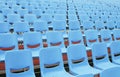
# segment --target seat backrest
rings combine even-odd
[[[9,24],[15,24],[13,23],[20,22],[21,21],[20,16],[19,14],[8,14],[7,17],[7,22],[11,23]]]
[[[76,15],[72,14],[68,14],[68,20],[78,20],[77,15],[75,14]]]
[[[33,22],[37,20],[37,18],[35,14],[25,14],[24,17],[24,21],[30,23],[35,23]]]
[[[8,77],[13,76],[11,77],[23,76],[30,75],[34,75],[34,69],[33,65],[32,56],[31,52],[30,52],[26,50],[14,50],[16,51],[8,52],[6,53],[5,58],[5,62],[6,72],[6,76]],[[23,72],[20,72],[21,71]]]
[[[48,26],[47,22],[43,21],[36,21],[35,23],[34,21],[33,27],[34,25],[34,30],[38,32],[42,32],[40,33],[47,31],[48,31]]]
[[[120,40],[120,30],[119,29],[115,29],[112,31],[113,33],[114,40]]]
[[[66,21],[66,15],[64,14],[55,14],[54,16],[54,20],[62,20]]]
[[[112,40],[111,31],[109,30],[102,30],[100,31],[101,41],[104,42],[108,43],[112,42]]]
[[[98,37],[98,31],[96,30],[88,30],[86,31],[85,32],[86,42],[88,47],[91,47],[91,45],[97,42],[99,42]]]
[[[6,22],[0,22],[0,33],[8,33],[10,29],[10,27],[8,23]]]
[[[42,49],[41,48],[39,56],[41,57],[39,57],[40,63],[41,75],[44,77],[44,75],[48,73],[52,73],[58,71],[63,71],[64,69],[62,57],[61,49],[58,47],[50,47]]]
[[[99,21],[101,20],[97,21],[99,20],[95,21],[95,26],[97,30],[105,29],[103,21]]]
[[[69,30],[80,30],[80,25],[79,21],[75,21],[71,20],[73,21],[69,21]]]
[[[17,50],[18,48],[18,43],[16,34],[13,34],[7,33],[5,34],[0,34],[0,51],[4,51]]]
[[[93,23],[92,21],[86,20],[88,21],[85,20],[82,25],[83,25],[83,28],[84,30],[93,29],[94,24]]]
[[[86,53],[86,47],[83,45],[79,45],[81,44],[77,45],[72,45],[67,48],[67,52],[68,60],[69,67],[72,71],[73,68],[81,67],[79,66],[84,66],[88,65],[88,61]]]
[[[96,65],[100,63],[109,62],[110,62],[108,56],[107,46],[106,43],[96,43],[92,45],[92,54],[93,64]]]
[[[57,31],[53,31],[51,32],[47,32],[46,34],[47,38],[47,42],[48,46],[56,46],[65,47],[64,44],[62,33]]]
[[[106,27],[111,30],[115,28],[115,24],[113,20],[109,20],[108,22],[107,20]]]
[[[42,35],[38,32],[28,32],[26,33],[25,33],[23,37],[24,47],[26,49],[31,49],[29,50],[34,49],[39,49],[43,47],[42,39]]]
[[[113,62],[118,59],[119,61],[120,57],[120,41],[113,41],[110,45],[111,54],[112,60]]]
[[[14,25],[14,31],[18,33],[23,33],[21,32],[25,33],[23,32],[29,32],[29,24],[26,22],[16,22]]]
[[[59,20],[55,20],[54,22],[53,20],[53,30],[56,31],[64,31],[62,32],[66,31],[66,21]]]
[[[83,39],[82,33],[79,31],[69,31],[68,35],[69,45],[76,44],[84,44]]]
[[[100,73],[100,77],[119,77],[120,75],[120,67],[115,67],[111,68],[104,70]]]

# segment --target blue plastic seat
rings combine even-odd
[[[14,14],[13,10],[8,8],[4,8],[2,9],[2,13],[6,18],[8,14],[13,14]],[[8,12],[9,12],[10,13],[8,13]]]
[[[120,30],[118,29],[114,29],[113,31],[112,29],[114,40],[117,41],[115,40],[120,40]]]
[[[20,16],[19,14],[8,14],[7,17],[7,23],[8,21],[11,25],[17,22],[20,22],[21,21]]]
[[[16,22],[14,25],[14,32],[17,33],[18,37],[17,37],[19,41],[22,41],[23,40],[23,36],[25,32],[29,32],[30,30],[29,31],[29,26],[27,22]]]
[[[103,22],[99,20],[98,22],[98,20],[96,21],[95,22],[96,31],[97,29],[98,31],[102,29],[105,29],[104,24]]]
[[[80,25],[79,21],[75,21],[71,20],[70,22],[69,20],[69,30],[80,30]]]
[[[119,29],[120,29],[120,21],[117,21],[116,24],[116,28]]]
[[[119,66],[110,62],[108,55],[107,44],[105,43],[95,43],[94,45],[93,43],[92,50],[92,55],[93,63],[94,67],[95,67],[102,70],[108,69],[114,67],[119,67]]]
[[[4,22],[0,22],[0,33],[9,33],[10,27],[8,23]]]
[[[102,71],[97,69],[93,67],[92,67],[89,65],[86,51],[86,47],[83,45],[79,45],[81,44],[77,45],[72,45],[67,48],[68,53],[67,51],[68,59],[68,61],[70,72],[74,74],[82,75],[87,74],[92,74],[97,75]]]
[[[22,19],[26,13],[27,14],[28,14],[28,10],[26,9],[20,9],[19,8],[18,13],[21,17]]]
[[[11,52],[7,52],[5,56],[5,63],[6,71],[5,69],[6,73],[6,77],[35,77],[34,70],[33,61],[32,60],[32,56],[31,52],[30,52],[26,50],[16,50],[18,51],[15,50]]]
[[[29,23],[31,26],[31,28],[33,24],[37,19],[37,18],[35,14],[25,14],[24,17],[24,21]]]
[[[64,14],[55,14],[54,16],[54,20],[61,20],[66,21],[66,15]]]
[[[109,46],[112,41],[111,31],[109,30],[103,29],[105,30],[102,30],[100,31],[101,41],[107,43],[107,47],[109,47]]]
[[[40,20],[42,21],[46,21],[48,25],[48,27],[52,27],[53,18],[51,14],[42,14]]]
[[[111,55],[111,58],[113,63],[118,64],[120,65],[120,54],[119,56],[120,52],[119,49],[120,51],[120,41],[115,41],[110,44],[110,48],[111,52],[110,51]]]
[[[0,14],[0,22],[4,22],[5,20],[4,16],[2,15],[4,14]]]
[[[82,33],[79,31],[75,31],[77,30],[73,31],[69,31],[68,35],[69,45],[76,44],[84,44]]]
[[[107,21],[106,25],[107,29],[112,30],[114,29],[116,24],[115,23],[113,20],[108,20],[110,21]]]
[[[69,14],[68,16],[68,20],[76,20],[77,22],[78,19],[76,13],[75,15],[73,14]]]
[[[104,70],[100,73],[100,77],[120,77],[120,67],[114,67],[116,68],[111,68]]]
[[[93,23],[92,21],[83,21],[82,26],[83,26],[83,30],[93,29],[94,24]]]
[[[66,14],[66,10],[62,8],[62,10],[58,9],[56,9],[55,14]]]
[[[5,59],[5,53],[9,51],[18,50],[18,45],[17,41],[18,43],[17,39],[16,34],[4,33],[6,34],[0,34],[0,61],[4,61]]]
[[[40,32],[42,35],[42,39],[46,39],[46,33],[48,30],[48,26],[47,22],[43,21],[36,21],[35,23],[34,21],[33,27],[34,25],[34,29],[36,32]]]
[[[64,38],[67,37],[66,28],[66,21],[59,20],[55,20],[54,22],[53,20],[53,29],[54,31],[58,31],[63,33],[63,36]]]
[[[38,57],[39,56],[39,52],[42,47],[43,49],[42,36],[39,32],[27,32],[26,34],[25,32],[23,39],[24,47],[25,51],[26,49],[30,51],[31,53],[32,51],[32,57]]]
[[[40,18],[40,17],[42,13],[41,9],[33,9],[32,12],[34,14],[38,17],[36,18]]]
[[[58,47],[49,47],[47,48],[41,49],[39,56],[41,56],[39,58],[40,62],[40,66],[41,72],[42,77],[49,77],[47,76],[52,77],[62,77],[60,76],[65,77],[77,77],[75,76],[74,76],[66,72],[64,68],[62,57],[61,49]],[[80,75],[79,77],[81,77]]]
[[[99,42],[98,35],[98,31],[96,30],[89,30],[85,31],[85,34],[87,47],[91,48],[92,44]]]
[[[61,32],[55,31],[51,31],[53,32],[48,32],[46,33],[47,39],[47,41],[48,47],[55,46],[57,46],[61,48],[62,52],[62,53],[66,53],[66,49],[64,44],[64,40]]]

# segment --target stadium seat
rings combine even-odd
[[[46,33],[48,30],[48,26],[47,22],[43,21],[35,21],[33,25],[34,27],[34,31],[39,32],[42,34],[42,39],[48,39],[46,37]]]
[[[23,36],[25,32],[29,32],[30,30],[29,31],[29,26],[27,22],[16,22],[14,25],[14,32],[17,33],[17,37],[19,41],[22,41],[23,40]]]
[[[42,47],[43,49],[42,36],[39,32],[28,32],[24,34],[23,38],[24,48],[26,50],[30,50],[28,51],[32,52],[32,57],[39,57],[39,52]]]
[[[82,33],[79,31],[73,30],[75,31],[69,31],[68,36],[69,45],[76,44],[84,44]]]
[[[118,40],[120,40],[120,30],[118,29],[114,29],[113,31],[112,29],[113,35],[113,37],[115,41]]]
[[[8,23],[4,22],[0,22],[0,33],[9,33],[10,27]]]
[[[84,34],[85,34],[86,42],[87,47],[91,48],[92,44],[99,42],[98,35],[98,31],[96,30],[86,30]]]
[[[32,56],[31,52],[30,52],[26,50],[15,50],[11,52],[7,52],[5,56],[5,63],[6,71],[5,69],[6,73],[6,77],[22,77],[20,76],[25,77],[35,77],[34,70],[33,61],[32,60]]]
[[[110,68],[105,70],[100,73],[100,77],[119,77],[120,75],[119,71],[120,73],[120,67],[116,67],[114,68]]]
[[[4,33],[6,34],[0,34],[0,61],[4,61],[5,59],[5,53],[9,51],[18,50],[18,46],[16,34]]]
[[[67,48],[68,62],[70,70],[70,72],[74,74],[83,75],[87,73],[88,74],[92,74],[97,75],[102,71],[97,69],[93,67],[92,67],[89,65],[86,51],[86,47],[83,45],[72,45]]]
[[[119,67],[119,66],[115,64],[110,62],[108,54],[107,45],[106,43],[95,43],[94,45],[93,43],[92,50],[92,55],[93,63],[94,67],[102,70],[108,69],[114,67]]]
[[[41,72],[42,77],[49,77],[47,76],[51,77],[55,77],[54,76],[58,77],[62,77],[60,76],[65,77],[82,77],[80,76],[74,76],[66,72],[64,68],[62,57],[61,49],[58,47],[47,47],[49,48],[45,48],[41,50],[39,55],[40,57],[39,58],[40,62],[40,66]]]
[[[101,30],[100,33],[101,41],[106,43],[107,45],[108,48],[110,44],[113,40],[112,41],[111,31],[109,30],[103,29],[105,30]]]
[[[48,32],[46,33],[47,37],[47,41],[48,47],[55,46],[57,46],[61,48],[62,52],[62,53],[66,53],[66,49],[64,43],[63,36],[62,38],[62,33],[57,31],[51,31],[53,32]]]
[[[79,21],[75,21],[71,20],[70,22],[69,20],[69,30],[80,30],[80,25]]]
[[[120,65],[120,60],[119,62],[120,58],[120,54],[119,56],[120,52],[119,49],[120,51],[120,41],[115,41],[110,44],[110,48],[111,52],[110,51],[111,55],[111,58],[113,63],[118,64]]]
[[[54,22],[53,20],[53,30],[56,31],[62,32],[64,38],[67,37],[68,37],[66,31],[66,21],[59,20],[55,20]]]

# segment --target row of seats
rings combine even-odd
[[[107,49],[107,45],[104,43],[97,43],[93,44],[92,49],[92,53],[93,65],[94,63],[93,67],[89,65],[87,56],[85,50],[86,52],[86,49],[84,45],[72,45],[67,48],[68,63],[70,72],[70,74],[65,71],[63,63],[61,49],[58,47],[52,47],[44,48],[40,50],[39,51],[38,56],[39,54],[39,59],[41,72],[41,76],[44,77],[55,77],[53,76],[59,77],[63,76],[64,77],[93,77],[100,74],[100,77],[104,77],[109,76],[110,73],[104,73],[106,72],[110,70],[111,70],[111,74],[113,72],[115,72],[117,73],[113,75],[116,77],[117,76],[119,77],[120,75],[117,71],[120,71],[119,51],[120,47],[120,41],[116,41],[111,43],[111,52],[112,62],[110,62],[108,55]],[[35,77],[33,69],[32,55],[30,51],[28,50],[12,50],[14,51],[6,52],[5,61],[6,71],[6,75],[7,77],[11,76],[13,77],[20,76],[27,77],[25,76]],[[18,72],[21,71],[23,72]],[[113,71],[112,70],[113,68]],[[117,70],[114,70],[115,69]],[[17,72],[19,73],[16,73]],[[107,76],[104,76],[105,75]]]
[[[101,30],[100,35],[101,33],[100,39],[101,37],[101,41],[99,41],[98,34],[99,33],[95,30],[88,30],[85,32],[85,36],[83,37],[81,32],[79,31],[70,31],[68,34],[68,36],[69,46],[73,44],[81,44],[85,45],[87,50],[91,50],[91,46],[95,43],[104,42],[107,44],[107,47],[110,47],[111,42],[113,42],[112,38],[113,38],[110,31],[108,30]],[[22,38],[24,49],[30,50],[32,52],[32,56],[34,57],[38,57],[38,53],[39,49],[43,48],[44,46],[44,41],[42,39],[42,35],[38,32],[27,32],[23,34]],[[4,51],[14,50],[18,49],[16,50],[20,49],[18,47],[18,40],[20,40],[16,37],[19,35],[15,34],[6,33],[4,34],[0,34],[0,48],[1,46],[0,50],[1,54],[0,60],[1,59],[0,61],[4,61],[5,52]],[[65,41],[62,36],[62,33],[57,31],[58,32],[54,31],[56,32],[52,31],[54,32],[47,32],[46,35],[46,40],[45,42],[47,43],[48,47],[55,46],[57,46],[61,48],[62,49],[62,53],[66,53],[67,52],[66,49],[65,42],[64,44]],[[114,38],[115,41],[119,40],[120,36],[119,34],[120,30],[114,30],[113,34]],[[86,38],[86,43],[85,41]]]

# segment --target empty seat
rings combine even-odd
[[[24,17],[24,21],[30,23],[28,24],[33,25],[34,21],[38,20],[37,19],[35,14],[25,14]]]
[[[118,29],[114,29],[113,31],[112,29],[113,35],[114,40],[120,40],[120,30]]]
[[[100,31],[101,41],[107,43],[107,47],[109,47],[109,46],[112,41],[111,31],[109,30],[102,30]]]
[[[21,21],[20,16],[19,14],[8,14],[7,17],[7,22],[11,23],[9,24],[15,24],[13,23],[20,22]]]
[[[82,33],[79,31],[69,31],[68,35],[69,45],[76,44],[84,44]]]
[[[73,20],[69,21],[69,30],[80,30],[80,25],[79,21],[71,21]]]
[[[0,61],[4,61],[5,59],[5,54],[7,51],[18,50],[18,46],[16,34],[4,33],[6,34],[0,34]]]
[[[67,37],[66,30],[66,21],[58,20],[54,21],[53,22],[53,29],[54,31],[58,31],[63,33],[63,37]]]
[[[111,54],[111,58],[113,63],[118,64],[120,65],[120,50],[119,52],[120,48],[120,41],[115,41],[111,43],[110,46]]]
[[[95,43],[94,45],[93,43],[92,50],[92,56],[94,68],[95,67],[99,69],[103,70],[115,67],[119,67],[119,66],[110,62],[108,55],[107,44],[105,43]]]
[[[94,26],[93,22],[89,21],[85,21],[82,23],[83,29],[84,30],[93,29],[93,24]]]
[[[10,27],[8,23],[4,22],[0,22],[0,33],[8,33],[10,29]]]
[[[26,50],[19,50],[21,51],[17,50],[18,51],[15,50],[11,52],[7,52],[5,56],[5,63],[6,71],[5,69],[6,73],[6,77],[22,77],[20,76],[25,77],[35,77],[34,70],[33,61],[32,60],[32,56],[31,52],[30,52]]]
[[[67,51],[68,58],[68,62],[70,70],[70,72],[74,74],[83,75],[87,73],[87,74],[91,74],[98,75],[101,71],[95,68],[90,66],[88,62],[87,54],[86,51],[86,47],[83,45],[79,45],[81,44],[77,45],[73,45],[69,46],[67,50],[68,52]]]
[[[28,32],[26,33],[25,33],[23,38],[24,46],[25,51],[26,49],[30,51],[31,53],[32,51],[32,57],[38,57],[39,56],[39,52],[42,47],[43,49],[42,36],[39,32]]]
[[[62,38],[62,33],[57,31],[51,31],[53,32],[48,32],[46,33],[47,37],[47,41],[48,47],[55,46],[57,46],[61,48],[62,52],[62,53],[66,53],[66,49],[64,43],[63,36]]]
[[[46,39],[46,33],[48,30],[48,26],[47,22],[43,21],[36,21],[35,23],[34,21],[33,27],[34,25],[34,29],[36,32],[40,32],[42,34],[42,38],[45,39]]]
[[[61,20],[66,21],[66,15],[64,14],[55,14],[54,16],[54,20]]]
[[[116,67],[114,68],[110,68],[105,70],[100,73],[100,77],[119,77],[120,75],[120,67]]]
[[[18,22],[14,24],[14,32],[16,32],[18,36],[18,40],[23,40],[23,35],[25,32],[29,32],[29,26],[27,22]]]
[[[58,77],[62,77],[60,76],[65,77],[83,77],[81,76],[74,76],[66,72],[64,68],[62,57],[61,49],[57,47],[48,47],[50,48],[46,48],[41,50],[39,55],[40,57],[39,56],[40,61],[40,65],[41,73],[42,77],[49,77],[47,76],[51,77],[55,77],[54,76]],[[91,77],[93,76],[91,75],[87,75]]]
[[[95,22],[95,26],[98,31],[102,29],[105,29],[104,24],[103,22],[99,20],[98,22],[98,20],[96,21]]]
[[[89,30],[85,31],[86,42],[87,46],[91,48],[92,44],[99,42],[98,37],[98,31],[96,30]]]

